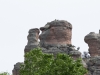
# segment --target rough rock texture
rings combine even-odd
[[[100,34],[97,34],[93,32],[91,32],[87,35],[86,35],[84,39],[86,43],[87,43],[89,47],[89,51],[90,55],[94,57],[95,56],[100,56]]]
[[[90,59],[87,63],[87,67],[89,71],[90,75],[100,75],[100,56],[96,57],[94,57],[90,58]]]
[[[40,28],[40,29],[42,32],[40,36],[39,35],[40,40],[40,44],[42,47],[53,46],[61,46],[59,45],[66,46],[67,44],[71,44],[72,30],[72,26],[69,22],[62,20],[55,20],[53,21],[48,23],[43,27]]]
[[[39,31],[40,33],[39,29],[35,28],[34,29],[30,29],[29,31],[29,35],[27,36],[28,42],[26,46],[25,47],[24,51],[25,53],[30,51],[30,50],[39,46],[39,41],[38,43],[39,35]]]
[[[81,58],[81,52],[80,52],[73,47],[74,46],[70,46],[62,47],[64,46],[60,47],[62,46],[58,47],[57,46],[53,47],[44,47],[46,48],[42,47],[41,47],[43,52],[46,53],[53,53],[55,55],[58,53],[64,53],[70,55],[75,59],[79,58],[80,56]]]
[[[29,34],[27,38],[28,38],[28,42],[26,46],[25,47],[24,51],[25,53],[30,51],[32,49],[38,47],[40,47],[44,53],[53,53],[54,55],[58,53],[65,53],[70,55],[74,58],[73,59],[77,60],[76,59],[81,57],[81,52],[75,49],[75,45],[74,47],[71,43],[72,33],[72,26],[69,22],[62,20],[55,20],[53,21],[48,23],[43,27],[40,28],[41,32],[42,30],[42,32],[39,37],[39,30],[40,29],[35,28],[36,29],[31,29],[29,30]],[[17,69],[14,69],[13,71],[13,75],[20,75],[15,73],[17,73]],[[82,62],[84,66],[85,68],[86,66],[86,65],[83,60]],[[40,42],[39,44],[38,40],[40,37]]]
[[[14,65],[14,69],[12,71],[13,75],[19,75],[20,65],[24,63],[21,62],[19,62]]]
[[[99,34],[92,32],[91,32],[87,35],[86,35],[84,39],[86,43],[87,43],[89,47],[89,51],[91,58],[86,59],[89,61],[86,61],[88,72],[89,70],[89,74],[87,75],[100,75],[100,31],[99,29]]]
[[[40,39],[40,47],[41,47],[43,52],[48,53],[54,53],[52,54],[62,53],[71,54],[74,59],[76,59],[80,57],[81,55],[81,54],[78,50],[77,51],[71,43],[72,33],[72,25],[68,22],[64,20],[55,20],[53,21],[52,21],[48,23],[43,27],[40,28],[40,29],[42,32],[39,37]]]

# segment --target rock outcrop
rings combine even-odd
[[[40,47],[44,53],[53,53],[54,55],[58,53],[65,53],[70,55],[74,58],[73,59],[77,60],[76,59],[81,57],[81,52],[77,50],[76,51],[74,44],[73,46],[71,42],[72,36],[72,25],[68,22],[64,20],[53,20],[55,21],[48,22],[45,26],[40,28],[40,29],[42,32],[39,36],[39,32],[40,32],[38,28],[30,29],[29,31],[29,35],[27,36],[28,40],[28,42],[26,46],[25,47],[24,51],[25,53],[30,51],[31,49],[35,48]],[[20,75],[18,74],[14,74],[18,71],[15,69],[13,71],[13,75]],[[83,66],[84,64],[86,68],[86,66],[84,62],[84,61],[81,62],[84,63]],[[38,39],[40,39],[40,42],[38,42]]]
[[[45,26],[40,28],[40,29],[42,32],[39,37],[40,41],[40,47],[41,47],[43,52],[48,53],[54,53],[52,54],[62,53],[71,54],[74,59],[78,58],[82,55],[81,54],[78,50],[75,49],[71,42],[72,34],[72,25],[68,22],[64,20],[53,20],[55,21],[48,22]]]
[[[41,47],[43,52],[46,53],[53,53],[55,55],[58,53],[64,53],[72,56],[74,60],[75,59],[82,57],[81,56],[81,52],[77,50],[72,46],[68,46],[68,45],[65,47],[61,46],[59,47],[55,46],[55,47],[50,46],[52,47]]]
[[[14,65],[14,69],[12,71],[13,75],[19,75],[19,72],[21,64],[24,64],[21,62],[19,62]]]
[[[28,42],[26,46],[25,47],[24,51],[25,53],[30,51],[30,50],[39,46],[39,41],[38,43],[39,35],[40,32],[38,28],[33,28],[35,29],[30,29],[29,31],[29,35],[27,36]]]
[[[87,35],[86,35],[84,39],[87,44],[88,44],[89,48],[89,52],[91,57],[90,58],[86,58],[89,60],[85,63],[87,64],[87,68],[89,72],[89,74],[87,75],[100,75],[100,31],[99,29],[99,34],[92,32],[91,32]]]
[[[58,53],[65,53],[71,55],[73,58],[75,60],[80,57],[81,57],[81,52],[80,52],[78,47],[76,51],[74,44],[73,46],[71,42],[72,34],[72,25],[68,22],[64,20],[53,20],[55,21],[48,22],[45,26],[40,28],[40,31],[38,28],[34,28],[29,30],[29,35],[27,36],[28,42],[26,46],[25,47],[24,51],[25,53],[30,51],[31,49],[35,48],[40,47],[44,53],[53,53],[54,55]],[[88,44],[89,48],[89,52],[91,57],[87,58],[86,57],[83,62],[83,59],[82,62],[84,66],[84,67],[88,69],[89,73],[85,75],[100,75],[100,31],[99,29],[99,34],[92,32],[91,32],[87,35],[85,36],[84,41]],[[16,63],[14,66],[13,72],[12,70],[13,74],[14,75],[19,75],[20,65],[24,63]],[[39,35],[41,29],[42,33]],[[38,41],[40,38],[40,42]]]
[[[90,32],[89,34],[85,36],[85,39],[84,39],[86,43],[87,43],[89,47],[89,51],[90,55],[94,57],[95,56],[100,56],[100,32],[99,34],[93,33],[95,32]]]
[[[42,32],[40,36],[39,35],[40,40],[40,44],[42,47],[53,46],[62,46],[60,45],[65,46],[67,46],[65,45],[71,44],[72,32],[72,26],[69,22],[62,20],[55,20],[51,22],[48,22],[45,26],[40,28],[40,29]]]
[[[100,75],[100,56],[96,57],[94,57],[90,58],[90,59],[87,63],[87,68],[89,71],[90,75]]]

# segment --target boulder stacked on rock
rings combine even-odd
[[[90,55],[94,57],[95,56],[100,56],[100,32],[99,34],[93,33],[95,32],[90,32],[89,34],[85,36],[85,39],[84,39],[86,43],[87,43],[89,47],[89,51]]]
[[[41,47],[43,52],[48,53],[54,53],[52,54],[62,53],[71,54],[75,59],[81,56],[81,53],[75,49],[71,42],[72,34],[72,26],[68,21],[62,20],[53,20],[55,21],[48,22],[45,26],[40,28],[40,29],[42,32],[39,37],[40,41],[40,47]]]

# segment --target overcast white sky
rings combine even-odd
[[[100,0],[0,0],[0,72],[5,71],[12,72],[13,66],[16,62],[21,62],[25,59],[23,58],[25,45],[27,44],[27,40],[28,30],[32,28],[39,28],[43,26],[48,22],[52,21],[56,19],[62,20],[66,20],[70,22],[73,26],[72,43],[74,45],[77,47],[80,47],[80,51],[82,52],[84,51],[88,51],[88,47],[87,45],[84,41],[84,36],[88,34],[90,32],[94,32],[98,33],[100,28]]]

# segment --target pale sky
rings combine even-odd
[[[66,20],[71,23],[73,27],[72,33],[72,44],[76,46],[76,47],[80,47],[80,51],[82,52],[84,51],[88,51],[88,46],[84,41],[84,36],[91,32],[95,32],[98,33],[100,28],[100,0],[0,0],[0,72],[5,71],[12,72],[13,66],[15,64],[18,62],[23,62],[24,58],[23,59],[25,45],[27,44],[27,40],[28,30],[32,28],[39,28],[43,26],[48,22],[52,21],[56,19],[61,20]]]

